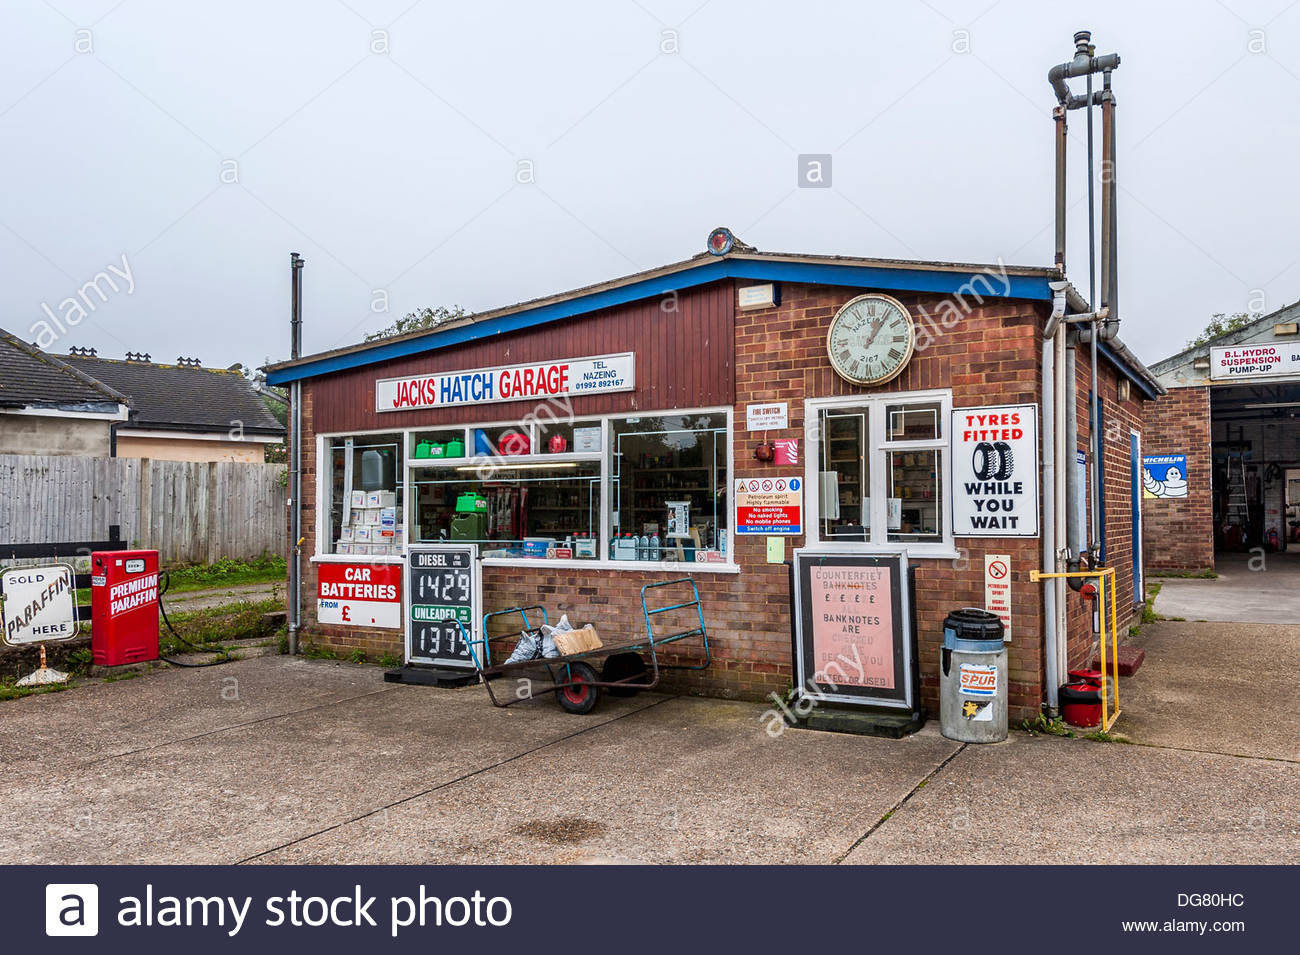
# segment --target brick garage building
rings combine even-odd
[[[1300,302],[1248,321],[1154,364],[1150,369],[1168,392],[1146,408],[1147,490],[1143,502],[1147,564],[1154,571],[1197,574],[1214,570],[1220,557],[1283,551],[1290,560],[1300,553]],[[1174,488],[1165,487],[1170,467],[1181,469]]]
[[[1012,567],[1011,716],[1018,720],[1037,713],[1046,698],[1044,588],[1027,577],[1044,562],[1041,536],[965,537],[953,533],[954,488],[950,411],[1041,403],[1043,332],[1053,307],[1055,270],[760,253],[739,245],[723,255],[706,253],[673,265],[424,331],[271,366],[268,382],[302,384],[305,514],[304,639],[345,653],[402,654],[402,630],[321,623],[315,612],[319,567],[328,563],[399,562],[405,543],[467,533],[451,502],[466,492],[486,496],[482,573],[485,611],[538,601],[613,635],[642,630],[640,587],[689,572],[699,586],[714,655],[712,668],[672,675],[671,689],[759,701],[792,685],[791,598],[787,566],[768,560],[766,535],[736,534],[733,481],[790,474],[805,478],[803,534],[786,538],[787,547],[827,547],[850,553],[906,551],[917,572],[916,606],[922,703],[936,714],[942,619],[954,607],[985,605],[985,553],[1009,555]],[[1124,440],[1105,441],[1107,558],[1119,571],[1121,621],[1141,602],[1133,583],[1130,429],[1139,429],[1142,403],[1159,391],[1144,367],[1116,341],[1107,344],[1099,370],[1104,423],[1123,430]],[[893,301],[912,330],[915,348],[878,361],[896,365],[892,378],[874,386],[855,384],[828,354],[828,331],[847,305],[865,294],[869,303]],[[550,401],[501,399],[502,372],[600,358],[626,378],[620,386]],[[372,472],[388,476],[397,525],[385,544],[349,540],[344,512],[365,449],[394,458]],[[690,535],[617,560],[619,532],[664,527],[663,505],[672,498],[689,502]],[[429,447],[474,454],[479,440],[513,453],[501,459],[525,478],[498,471],[493,482],[475,482],[457,458],[430,458]],[[1076,597],[1068,610],[1067,663],[1081,664],[1094,646],[1086,604]],[[756,443],[798,440],[803,461],[795,466],[757,460]],[[784,426],[747,431],[747,410],[760,405],[785,405]],[[529,559],[516,553],[524,537],[555,538],[559,557]],[[1087,357],[1078,362],[1080,448],[1087,448]],[[595,548],[593,557],[569,559],[569,543]],[[822,474],[835,472],[835,494],[820,489]],[[1087,306],[1070,290],[1069,309],[1083,312]],[[465,392],[422,390],[422,380]]]

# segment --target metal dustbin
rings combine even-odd
[[[1008,733],[1007,653],[1003,639],[1004,629],[1001,620],[994,614],[974,608],[965,608],[949,613],[944,622],[944,639],[941,652],[940,695],[941,734],[950,739],[963,742],[985,743],[1006,740]]]

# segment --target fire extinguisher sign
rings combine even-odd
[[[950,436],[952,452],[953,532],[955,536],[988,537],[1038,537],[1039,531],[1038,404],[1024,404],[953,410]]]

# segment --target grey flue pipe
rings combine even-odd
[[[302,513],[301,504],[302,482],[302,440],[301,380],[296,380],[291,387],[291,402],[293,410],[293,429],[291,439],[291,527],[290,575],[289,586],[289,653],[298,653],[298,637],[301,624],[301,565]],[[305,261],[294,251],[291,255],[291,360],[299,359],[301,351],[301,272]]]
[[[1044,507],[1042,538],[1044,568],[1055,573],[1061,569],[1061,544],[1065,501],[1063,468],[1064,452],[1064,342],[1067,330],[1063,323],[1067,305],[1068,282],[1062,281],[1051,282],[1053,308],[1045,329],[1043,347],[1042,405],[1043,409]],[[1047,706],[1054,715],[1059,709],[1059,688],[1061,674],[1064,598],[1063,581],[1057,577],[1043,580],[1045,632],[1045,671],[1047,675]]]
[[[1090,444],[1092,476],[1089,491],[1089,551],[1094,563],[1099,555],[1102,530],[1100,511],[1102,469],[1099,432],[1101,403],[1098,391],[1098,339],[1112,339],[1118,332],[1117,291],[1115,144],[1114,96],[1111,87],[1111,72],[1120,66],[1120,55],[1093,56],[1090,31],[1077,31],[1074,36],[1076,52],[1073,59],[1049,69],[1048,79],[1059,104],[1053,113],[1056,129],[1056,256],[1059,266],[1064,269],[1065,111],[1101,105],[1103,116],[1103,159],[1101,281],[1102,309],[1093,303],[1095,319],[1077,332],[1076,339],[1090,344]],[[1103,73],[1103,89],[1082,96],[1071,94],[1067,79]],[[1077,410],[1073,410],[1068,419],[1076,438],[1069,446],[1077,448]],[[1078,567],[1076,541],[1071,540],[1071,569]],[[1067,508],[1077,510],[1075,493],[1067,494]],[[1067,483],[1076,478],[1076,469],[1067,462]],[[1068,528],[1072,537],[1076,526],[1073,513]],[[1072,389],[1075,381],[1070,373],[1067,384]]]

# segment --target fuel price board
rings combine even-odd
[[[406,663],[473,668],[474,662],[467,639],[477,640],[482,612],[481,584],[476,544],[419,544],[408,547],[407,564]],[[477,645],[474,649],[481,655],[483,650]]]

